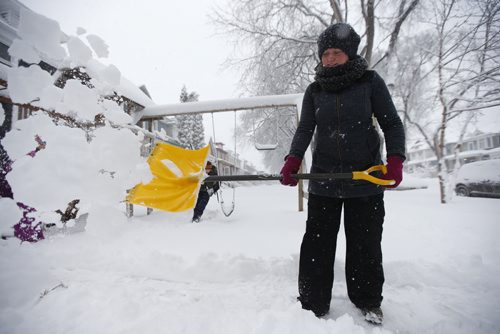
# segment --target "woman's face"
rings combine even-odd
[[[342,50],[334,48],[329,48],[324,51],[324,52],[321,57],[321,61],[323,66],[326,67],[332,67],[344,64],[349,60],[348,56]]]

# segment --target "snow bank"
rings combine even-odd
[[[62,35],[60,28],[59,23],[44,16],[43,16],[21,7],[19,24],[18,29],[18,36],[26,43],[30,45],[42,55],[49,60],[52,65],[57,66],[66,57],[66,53],[64,49],[60,44]]]
[[[90,48],[86,45],[76,36],[71,36],[67,42],[68,49],[71,60],[71,67],[86,66],[87,62],[92,58],[92,52]]]
[[[83,206],[89,206],[93,203],[104,205],[115,205],[123,200],[127,189],[131,188],[140,181],[150,179],[149,169],[140,154],[140,137],[127,130],[118,130],[107,127],[99,128],[92,132],[93,140],[87,143],[85,132],[80,129],[54,125],[50,117],[41,112],[27,119],[16,123],[16,129],[7,134],[2,143],[13,160],[13,169],[6,177],[15,195],[15,199],[43,211],[53,211],[57,209],[65,209],[67,203],[74,199],[80,199]],[[46,143],[46,148],[38,153],[34,158],[24,155],[36,146],[34,138],[38,134]]]
[[[104,40],[98,36],[93,34],[87,35],[87,39],[95,53],[97,54],[97,56],[102,58],[104,57],[108,57],[109,53],[108,48],[108,46]]]
[[[53,86],[58,72],[52,76],[37,65],[39,59],[57,60],[53,64],[80,66],[95,65],[92,51],[79,37],[69,36],[66,44],[68,55],[60,43],[62,33],[57,22],[23,9],[21,13],[19,29],[20,39],[15,40],[9,52],[18,59],[36,63],[28,67],[12,67],[8,72],[9,94],[14,103],[29,103],[57,113],[53,114],[42,110],[27,119],[15,122],[12,130],[2,139],[2,144],[13,162],[12,171],[6,177],[14,193],[14,200],[35,208],[38,216],[46,219],[45,223],[53,223],[57,216],[52,214],[57,209],[64,211],[71,200],[80,199],[80,213],[90,212],[91,221],[97,224],[109,221],[120,221],[124,213],[110,210],[103,216],[103,207],[115,207],[124,200],[127,190],[141,182],[149,182],[152,176],[145,159],[139,155],[143,135],[136,135],[129,130],[112,127],[109,122],[128,125],[132,120],[116,102],[103,99],[103,95],[118,91],[122,80],[119,70],[112,65],[104,66],[97,72],[91,72],[93,88],[89,87],[74,79],[67,81],[63,89]],[[2,204],[2,209],[8,216],[2,218],[2,231],[16,223],[19,215],[12,203],[6,200]],[[90,37],[95,51],[102,55],[106,53],[105,43],[95,35]],[[86,126],[82,124],[92,124],[99,113],[106,117],[104,126]],[[34,140],[38,135],[45,144],[34,156],[26,155],[40,145]],[[89,225],[89,229],[97,228]]]
[[[35,101],[41,97],[49,86],[53,85],[53,80],[49,73],[43,70],[38,66],[31,66],[27,68],[23,67],[14,67],[8,70],[8,89],[10,97],[14,102],[23,104]]]
[[[327,317],[318,320],[311,312],[302,310],[296,300],[299,247],[305,227],[306,212],[297,212],[296,189],[282,186],[276,183],[236,189],[236,210],[228,219],[222,214],[218,201],[212,198],[199,224],[190,224],[191,212],[175,214],[155,211],[148,216],[136,206],[136,216],[127,221],[111,212],[125,208],[101,208],[89,217],[91,226],[96,229],[73,235],[58,235],[36,244],[20,244],[16,240],[0,241],[0,295],[0,322],[5,333],[100,333],[128,333],[219,334],[318,333],[495,334],[500,330],[498,301],[500,297],[500,246],[496,236],[500,233],[498,200],[481,198],[459,198],[447,205],[440,204],[438,180],[433,185],[426,189],[385,193],[386,217],[383,240],[385,279],[383,308],[385,315],[384,326],[378,327],[367,324],[347,296],[345,276],[345,240],[343,231],[339,232],[331,311]],[[231,201],[232,191],[223,189],[224,200]]]
[[[22,218],[22,213],[19,209],[15,201],[9,198],[0,198],[0,210],[1,214],[0,225],[0,234],[4,234],[7,235],[12,234],[12,222],[17,222]]]

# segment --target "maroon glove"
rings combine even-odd
[[[383,177],[380,178],[387,180],[394,180],[395,184],[385,187],[392,188],[396,188],[401,182],[403,178],[403,160],[400,156],[396,155],[392,155],[387,157],[387,163],[386,165],[387,169],[387,173],[381,176]]]
[[[298,182],[298,180],[292,177],[291,178],[291,174],[295,174],[299,171],[301,164],[302,160],[300,158],[290,155],[289,154],[286,158],[285,163],[282,169],[281,170],[280,174],[282,177],[280,181],[281,184],[286,185],[292,186],[296,186]]]

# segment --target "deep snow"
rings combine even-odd
[[[500,329],[499,313],[500,287],[500,248],[498,241],[500,208],[498,200],[482,198],[456,198],[446,206],[439,203],[437,181],[433,180],[428,189],[386,192],[386,218],[383,242],[386,280],[383,306],[385,321],[383,327],[375,327],[365,322],[347,298],[344,273],[345,244],[343,234],[339,232],[339,238],[331,312],[325,319],[317,319],[311,312],[303,311],[295,300],[299,249],[306,213],[296,211],[296,190],[275,184],[237,188],[236,193],[236,210],[229,218],[225,218],[213,197],[200,224],[190,223],[190,212],[175,214],[156,211],[147,216],[136,206],[136,216],[128,220],[94,222],[89,216],[89,225],[100,224],[100,228],[73,235],[58,235],[35,244],[21,243],[15,239],[0,242],[0,315],[1,333],[348,333],[498,333]],[[225,203],[232,199],[232,190],[224,189]]]
[[[341,233],[339,239],[331,314],[322,320],[301,309],[295,298],[299,248],[307,214],[297,212],[296,190],[274,184],[237,188],[236,211],[228,218],[224,217],[213,198],[200,225],[190,223],[191,213],[174,214],[156,211],[148,217],[142,208],[131,220],[125,217],[123,200],[127,189],[151,177],[144,159],[139,154],[143,134],[135,135],[127,129],[132,119],[116,103],[99,98],[114,91],[151,102],[125,79],[113,65],[105,66],[92,59],[92,51],[99,57],[108,55],[105,43],[95,39],[86,47],[81,30],[60,46],[61,33],[57,22],[22,10],[19,36],[9,51],[13,59],[23,58],[34,62],[47,57],[61,67],[83,65],[92,76],[93,90],[70,79],[62,89],[52,85],[56,79],[34,65],[29,68],[13,67],[8,70],[8,95],[17,103],[32,103],[80,120],[92,120],[97,113],[106,116],[106,125],[86,133],[80,129],[55,124],[46,112],[39,112],[25,120],[16,122],[1,142],[14,163],[6,178],[12,187],[14,199],[0,198],[0,233],[9,232],[21,215],[16,200],[35,207],[33,218],[51,223],[60,218],[53,210],[64,209],[69,201],[80,198],[80,213],[90,213],[85,231],[71,235],[58,234],[37,243],[20,243],[18,239],[0,240],[0,334],[31,333],[263,333],[500,333],[500,282],[500,247],[497,241],[500,207],[496,199],[456,198],[447,205],[440,205],[436,179],[427,190],[387,191],[387,212],[383,242],[386,279],[383,305],[385,320],[383,327],[374,327],[366,323],[347,298],[343,268],[345,243]],[[47,143],[34,157],[26,155],[36,147],[36,135]],[[232,198],[231,190],[225,189],[224,196],[227,204]],[[402,186],[413,180],[407,175]],[[0,108],[0,121],[5,118]]]

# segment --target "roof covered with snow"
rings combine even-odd
[[[113,91],[145,107],[154,106],[154,102],[136,85],[122,75],[120,71],[113,65],[105,65],[95,58],[106,58],[108,54],[108,46],[99,36],[91,34],[84,36],[82,31],[79,36],[68,36],[61,30],[58,22],[34,12],[17,1],[11,0],[2,4],[1,9],[3,5],[8,4],[4,9],[9,11],[8,17],[13,18],[12,22],[0,21],[0,28],[4,27],[6,29],[0,29],[0,41],[9,46],[9,53],[12,63],[16,64],[21,59],[28,63],[39,63],[43,61],[59,69],[79,67],[80,66],[86,68],[92,78],[98,81],[92,82],[98,85],[102,96]],[[0,66],[0,78],[6,81],[9,71],[7,66]]]
[[[120,95],[125,97],[145,107],[151,107],[156,105],[150,97],[136,85],[122,75],[118,69],[113,65],[105,65],[97,60],[93,59],[87,63],[86,67],[91,77],[112,84],[113,90]]]

